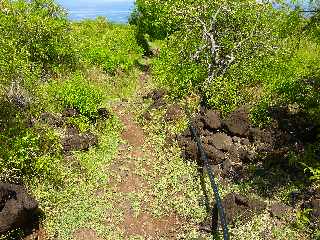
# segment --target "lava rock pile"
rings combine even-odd
[[[17,185],[2,183],[0,183],[0,234],[6,233],[8,231],[17,228],[23,228],[30,225],[34,222],[38,207],[38,203],[33,197],[29,195],[24,187]]]
[[[282,116],[279,120],[275,120],[267,129],[260,129],[251,125],[249,118],[249,114],[246,108],[242,107],[232,112],[226,119],[222,119],[220,113],[214,110],[202,108],[199,114],[192,120],[192,124],[195,128],[202,141],[204,149],[208,157],[210,164],[218,175],[231,178],[236,181],[245,178],[244,169],[245,163],[251,162],[263,155],[265,160],[280,162],[284,160],[291,150],[298,152],[303,151],[306,143],[305,140],[306,136],[303,132],[308,133],[309,125],[303,121],[299,121],[300,127],[296,128],[299,133],[294,133],[292,124],[287,123],[284,127],[282,122],[294,122],[289,119],[289,114]],[[188,160],[199,161],[199,154],[197,146],[192,136],[191,132],[188,128],[183,134],[177,137],[178,142],[183,152],[183,157]]]

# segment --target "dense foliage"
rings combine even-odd
[[[30,80],[35,81],[35,76],[40,76],[51,72],[62,66],[66,65],[70,66],[74,64],[74,55],[70,33],[70,24],[66,17],[66,13],[53,1],[44,0],[26,1],[20,0],[14,1],[6,0],[0,2],[0,65],[1,71],[0,78],[0,82],[6,84],[13,82],[23,83]]]
[[[134,33],[134,28],[130,26],[123,26],[109,23],[105,18],[101,17],[95,20],[86,20],[79,23],[73,23],[74,35],[77,42],[77,50],[80,54],[84,62],[102,67],[103,70],[109,73],[114,73],[116,70],[125,71],[129,70],[135,64],[142,54],[142,50],[137,44]]]
[[[298,10],[294,11],[287,9],[274,9],[271,4],[263,4],[252,1],[175,1],[171,4],[155,0],[153,1],[138,1],[132,20],[140,29],[153,38],[166,38],[166,43],[161,52],[160,56],[154,63],[154,70],[160,85],[165,86],[171,91],[173,96],[183,96],[193,91],[199,92],[206,103],[213,107],[221,109],[227,112],[244,103],[250,101],[261,106],[266,102],[270,105],[280,100],[312,105],[311,99],[315,100],[316,96],[297,94],[305,91],[311,86],[297,84],[301,79],[316,73],[316,65],[319,48],[310,35],[301,32],[310,21],[302,17]],[[153,33],[154,28],[156,33],[162,33],[158,35]]]
[[[134,27],[110,23],[104,18],[79,22],[72,22],[68,20],[66,12],[53,0],[6,0],[0,2],[0,103],[1,107],[0,126],[0,145],[5,147],[0,148],[0,177],[10,181],[29,181],[41,178],[57,180],[59,177],[60,159],[62,155],[61,139],[54,129],[49,126],[38,121],[42,113],[47,111],[58,114],[65,108],[74,108],[80,113],[79,117],[68,119],[69,124],[78,126],[80,130],[87,130],[92,120],[96,118],[98,109],[109,92],[100,90],[102,84],[108,85],[112,83],[100,83],[99,87],[87,79],[87,70],[93,67],[102,70],[108,74],[115,75],[132,69],[142,55],[142,51],[135,38]]]
[[[90,118],[94,118],[97,114],[97,110],[102,101],[102,92],[97,88],[91,85],[82,75],[78,74],[69,79],[65,81],[61,84],[53,83],[52,84],[49,91],[54,94],[53,99],[60,102],[64,108],[71,108],[76,109],[84,116]]]
[[[292,109],[314,126],[320,126],[320,15],[318,2],[313,0],[315,12],[303,13],[299,7],[293,9],[280,0],[276,8],[270,1],[240,0],[138,0],[128,25],[111,23],[104,17],[76,22],[69,21],[66,12],[53,0],[0,0],[0,181],[22,183],[36,188],[48,217],[55,218],[49,227],[49,232],[68,239],[77,227],[91,227],[88,215],[93,214],[102,230],[101,215],[106,216],[106,204],[114,200],[107,194],[106,199],[91,197],[100,194],[102,187],[107,192],[110,188],[109,178],[114,177],[107,170],[116,153],[119,142],[120,124],[109,108],[110,99],[124,99],[135,90],[137,85],[153,77],[159,88],[168,90],[172,98],[182,100],[192,94],[200,96],[202,104],[220,110],[225,115],[240,106],[247,105],[251,111],[251,119],[255,125],[265,126],[271,118],[270,109],[281,108]],[[161,198],[170,212],[173,204],[181,214],[185,211],[196,212],[181,197],[182,192],[198,187],[193,181],[197,171],[196,166],[187,164],[180,157],[180,149],[173,153],[159,144],[157,152],[159,156],[163,150],[175,155],[169,162],[169,166],[156,167],[163,172],[160,182],[155,184],[159,191],[154,202]],[[303,143],[303,151],[289,152],[284,161],[291,162],[302,167],[311,183],[320,179],[320,139],[318,135],[312,142]],[[64,154],[62,145],[73,136],[77,140],[86,135],[94,137],[98,147],[73,152],[71,157]],[[162,108],[151,110],[157,103],[147,109],[150,117],[162,123],[154,129],[161,139],[175,123],[161,120]],[[178,194],[179,204],[170,202],[171,198],[165,199],[172,190]],[[157,47],[152,58],[142,60],[143,54],[149,54],[152,46]],[[177,186],[184,188],[184,180],[190,177],[190,186],[183,191],[177,190]],[[192,178],[184,171],[178,172],[185,167],[192,170]],[[142,99],[134,111],[142,111]],[[145,198],[140,193],[129,198]],[[189,199],[198,199],[187,194]],[[184,126],[188,122],[181,118]],[[87,210],[93,208],[94,213]],[[170,191],[165,190],[170,185]]]
[[[60,154],[61,150],[60,143],[58,136],[52,128],[43,128],[40,123],[34,126],[28,113],[21,113],[17,107],[7,102],[1,101],[0,116],[1,120],[0,125],[0,142],[1,146],[0,155],[0,178],[1,180],[17,182],[26,181],[30,181],[35,178],[38,179],[45,179],[55,181],[59,180],[60,176],[59,168]]]
[[[320,77],[319,12],[315,1],[313,6],[316,12],[305,14],[299,7],[291,8],[282,1],[278,1],[277,9],[272,3],[253,1],[203,1],[173,0],[169,1],[153,0],[138,0],[130,22],[136,25],[139,33],[144,35],[147,39],[163,39],[160,54],[153,62],[153,71],[159,86],[167,89],[174,98],[182,98],[192,93],[200,94],[202,103],[227,113],[239,106],[246,105],[250,107],[253,122],[258,125],[269,122],[271,108],[283,106],[296,108],[315,124],[319,123],[320,98],[319,91]],[[296,160],[315,166],[310,170],[316,174],[319,165],[316,151],[318,144],[309,146],[303,159]]]

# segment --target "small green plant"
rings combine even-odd
[[[31,128],[27,126],[23,117],[24,116],[17,115],[13,121],[12,125],[0,134],[0,140],[2,147],[0,151],[0,174],[1,178],[7,181],[18,181],[25,180],[28,182],[34,178],[41,179],[45,179],[54,181],[58,180],[60,174],[59,171],[59,165],[61,150],[60,140],[53,130],[49,128],[44,129],[40,126],[35,126]]]
[[[319,142],[314,143],[316,144],[311,144],[307,145],[304,153],[301,157],[297,158],[296,156],[297,161],[301,164],[304,169],[305,172],[310,176],[310,180],[315,181],[316,181],[320,180],[320,173],[319,154],[320,146]]]
[[[79,116],[75,117],[72,117],[68,119],[69,120],[67,121],[73,125],[77,126],[77,128],[81,131],[79,132],[84,132],[90,129],[90,127],[91,123],[89,118],[85,116]]]
[[[103,95],[101,91],[96,87],[92,85],[84,78],[82,74],[78,73],[71,78],[61,83],[59,82],[55,82],[51,85],[51,89],[49,91],[55,94],[55,98],[62,103],[63,107],[68,107],[77,109],[82,115],[87,117],[92,118],[96,117],[97,113],[97,109],[98,109],[103,99]]]
[[[320,180],[320,168],[315,168],[306,166],[305,171],[306,172],[307,172],[311,173],[312,177],[311,175],[310,180],[314,180],[315,181]]]
[[[302,209],[304,210],[299,210],[296,215],[296,221],[297,227],[302,228],[306,228],[310,223],[310,211],[311,213],[312,209]]]

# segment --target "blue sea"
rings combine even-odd
[[[75,21],[88,18],[90,19],[94,19],[99,16],[104,16],[110,21],[120,23],[127,23],[129,17],[134,7],[134,0],[75,0],[58,0],[58,3],[68,11],[70,19]]]
[[[134,7],[134,0],[56,0],[68,11],[70,20],[79,20],[88,18],[93,19],[99,16],[104,16],[110,21],[120,23],[127,23],[130,15]],[[304,9],[309,9],[309,0],[297,0]],[[290,0],[285,0],[288,2]],[[258,0],[256,1],[262,1]]]

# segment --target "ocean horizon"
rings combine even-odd
[[[134,0],[94,0],[90,1],[82,0],[58,0],[58,2],[61,6],[67,10],[69,19],[73,21],[78,21],[84,19],[94,19],[97,17],[102,16],[106,17],[109,21],[113,22],[122,23],[127,23],[130,15],[134,7]]]
[[[106,17],[109,21],[119,23],[127,23],[130,16],[134,8],[135,0],[89,0],[91,1],[85,0],[56,0],[60,5],[67,10],[68,14],[70,20],[74,21],[78,21],[84,19],[94,19],[97,17],[102,16]],[[300,6],[304,9],[309,9],[310,3],[305,0],[300,0]]]

